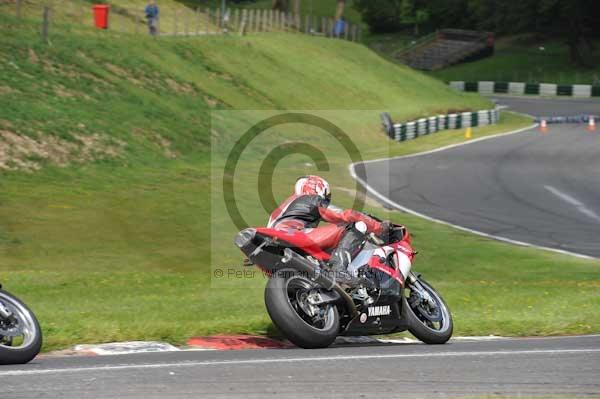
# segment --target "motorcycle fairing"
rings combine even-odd
[[[290,247],[295,247],[320,260],[328,261],[331,255],[324,250],[335,248],[340,239],[344,231],[344,226],[328,225],[304,232],[296,229],[289,229],[285,230],[270,228],[256,228],[257,233],[288,243]]]
[[[361,322],[361,317],[360,315],[347,323],[342,330],[341,335],[350,336],[356,336],[380,334],[386,334],[404,331],[408,328],[407,321],[403,315],[398,301],[389,303],[391,310],[391,314],[384,316],[368,316],[365,322]],[[383,304],[379,301],[371,306],[379,306]],[[368,309],[364,313],[368,314]]]

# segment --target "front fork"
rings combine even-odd
[[[416,275],[411,271],[408,276],[408,279],[410,283],[410,288],[416,292],[422,300],[426,301],[429,305],[434,307],[438,305],[436,303],[427,290],[422,286],[419,280],[419,276]]]

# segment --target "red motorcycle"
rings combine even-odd
[[[452,317],[448,306],[432,286],[411,270],[412,263],[416,253],[412,248],[409,234],[403,226],[395,225],[385,240],[371,233],[360,253],[354,258],[347,270],[358,282],[350,287],[336,282],[336,276],[327,266],[330,254],[337,244],[335,238],[345,226],[329,225],[309,232],[265,228],[249,228],[242,231],[235,237],[235,243],[248,258],[249,263],[257,266],[270,277],[265,290],[265,302],[267,310],[274,324],[292,343],[304,348],[320,348],[330,346],[338,335],[377,335],[394,333],[408,330],[418,339],[428,344],[443,344],[450,339],[453,329]]]

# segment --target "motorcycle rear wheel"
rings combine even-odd
[[[434,323],[428,320],[424,308],[417,306],[411,306],[406,296],[402,296],[402,303],[404,315],[408,323],[410,333],[423,342],[427,344],[444,344],[451,338],[453,331],[453,321],[451,313],[447,305],[443,299],[432,286],[422,279],[418,279],[422,286],[429,294],[437,304],[440,313],[441,321]]]
[[[306,296],[317,287],[315,283],[302,276],[299,272],[291,269],[285,269],[277,272],[270,278],[265,289],[265,304],[271,319],[277,328],[293,343],[298,346],[306,349],[327,347],[333,343],[338,334],[340,327],[339,313],[335,305],[330,304],[318,306],[318,315],[311,315],[309,307],[306,302]]]
[[[27,363],[33,359],[40,351],[42,344],[42,333],[39,323],[31,310],[20,300],[14,296],[3,290],[0,290],[0,302],[14,314],[16,321],[10,324],[18,329],[19,334],[11,338],[2,335],[2,325],[7,328],[7,320],[0,326],[0,365],[15,364],[22,364]]]

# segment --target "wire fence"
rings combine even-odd
[[[153,34],[157,36],[193,36],[223,34],[238,34],[243,35],[261,32],[284,32],[319,36],[356,42],[361,41],[362,31],[361,26],[343,21],[335,21],[331,18],[303,15],[269,9],[227,9],[224,13],[221,9],[180,7],[174,8],[161,8],[159,16],[155,21],[147,19],[143,9],[136,9],[111,5],[108,14],[108,23],[104,29],[120,33],[139,34]],[[46,32],[46,40],[49,33],[49,27],[54,23],[72,24],[91,27],[95,25],[95,17],[92,4],[58,1],[0,0],[0,13],[13,13],[17,18],[40,21]]]

